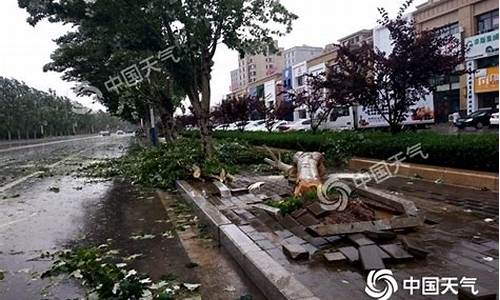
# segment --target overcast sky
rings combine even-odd
[[[90,98],[76,97],[70,88],[77,84],[62,81],[59,74],[54,72],[44,73],[42,69],[44,64],[50,61],[50,55],[57,46],[51,41],[66,32],[69,28],[58,24],[51,24],[45,21],[40,23],[34,28],[26,23],[27,12],[17,7],[17,0],[0,0],[0,76],[24,81],[29,85],[42,90],[53,89],[59,94],[76,100],[87,106],[97,109],[102,108],[101,104],[93,104]],[[282,0],[283,4],[291,11],[300,17],[294,24],[292,33],[278,40],[279,46],[287,48],[304,44],[322,47],[356,31],[375,27],[378,16],[377,7],[385,7],[393,16],[403,1],[393,0]],[[230,79],[229,72],[238,67],[238,56],[236,52],[232,51],[221,45],[215,56],[215,64],[212,79],[212,103],[217,103],[229,91]],[[416,0],[416,5],[425,2],[425,0]]]

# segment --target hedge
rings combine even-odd
[[[385,160],[401,152],[400,158],[406,156],[405,162],[411,162],[439,166],[493,172],[498,172],[499,139],[497,134],[493,133],[477,134],[460,134],[448,135],[431,132],[405,132],[395,135],[385,132],[357,132],[353,131],[335,132],[322,132],[315,134],[307,132],[278,133],[258,132],[226,132],[218,131],[213,134],[217,139],[230,139],[243,140],[253,145],[266,145],[272,147],[294,150],[315,151],[325,152],[328,159],[336,163],[344,161],[353,156]],[[407,148],[413,146],[420,143],[423,152],[428,155],[427,160],[418,155],[411,158],[407,154]]]

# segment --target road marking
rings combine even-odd
[[[8,152],[18,150],[26,149],[51,145],[58,144],[75,141],[85,140],[89,139],[93,139],[101,137],[102,136],[92,136],[90,137],[79,138],[64,140],[56,141],[44,143],[34,144],[21,146],[4,149],[0,149],[0,153]]]
[[[12,182],[6,184],[0,187],[0,193],[2,193],[7,190],[29,179],[36,176],[45,173],[42,171],[37,171],[35,172],[30,174],[26,176],[20,178]]]
[[[44,173],[43,171],[37,171],[35,172],[20,178],[12,182],[6,184],[0,187],[0,193],[2,193],[7,190],[27,180]],[[70,159],[75,157],[86,151],[90,150],[98,146],[94,144],[91,148],[86,148],[76,153],[70,155],[52,164],[47,166],[47,168],[51,169]]]
[[[10,226],[17,223],[27,220],[37,215],[39,213],[35,212],[30,215],[26,217],[22,218],[12,221],[0,225],[0,229],[6,227]]]

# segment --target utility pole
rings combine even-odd
[[[155,124],[154,110],[152,106],[150,106],[150,121],[151,125],[150,134],[150,138],[153,145],[156,146],[157,144],[157,136]]]

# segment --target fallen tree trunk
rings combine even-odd
[[[296,166],[297,170],[297,178],[294,193],[295,196],[299,196],[304,194],[306,192],[312,190],[316,192],[318,188],[322,183],[322,177],[325,175],[324,158],[322,154],[318,152],[297,152],[294,157],[294,162]]]
[[[299,196],[310,190],[316,191],[318,187],[320,187],[322,183],[322,179],[325,174],[324,159],[323,155],[318,152],[297,152],[294,157],[294,165],[290,165],[282,162],[280,157],[275,155],[267,146],[266,149],[269,153],[272,159],[265,158],[265,162],[274,167],[284,172],[289,180],[295,181],[294,195]]]

